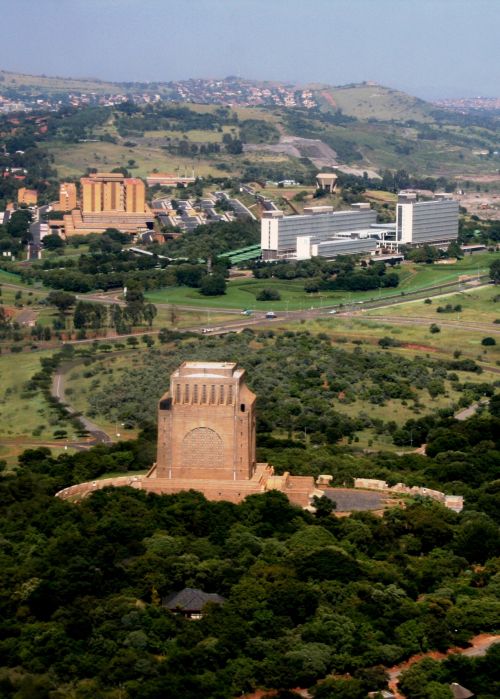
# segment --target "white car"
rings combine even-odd
[[[330,314],[336,314],[337,312],[337,310],[333,309],[328,312]]]

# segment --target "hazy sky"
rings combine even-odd
[[[282,80],[296,83],[323,82],[335,85],[370,80],[401,89],[425,98],[481,95],[500,96],[500,0],[0,0],[2,35],[0,46],[0,68],[27,73],[119,80],[173,80],[194,77],[223,77],[233,74],[248,78]]]

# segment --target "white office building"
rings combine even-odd
[[[368,204],[359,204],[346,211],[333,211],[331,207],[309,208],[305,214],[285,217],[281,211],[272,211],[264,212],[261,223],[261,240],[262,256],[263,260],[288,259],[306,259],[316,255],[331,257],[334,251],[339,250],[336,254],[354,254],[365,252],[368,246],[375,249],[376,245],[368,243],[366,231],[376,222],[377,214]],[[324,243],[330,243],[339,237],[344,245],[323,246]],[[365,233],[363,243],[361,236],[361,232]],[[346,249],[340,253],[341,247]]]
[[[432,201],[418,201],[415,193],[409,192],[399,192],[396,210],[396,242],[398,246],[405,245],[420,246],[425,244],[434,245],[446,245],[458,238],[459,203],[447,194],[437,194]]]

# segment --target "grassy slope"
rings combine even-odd
[[[63,77],[58,77],[36,76],[0,70],[0,80],[3,75],[4,80],[1,84],[6,87],[16,87],[31,88],[48,92],[61,93],[74,91],[81,92],[112,93],[120,91],[117,84],[99,80],[94,78],[84,79],[78,79]]]
[[[465,291],[432,299],[432,304],[426,304],[421,300],[410,302],[383,310],[383,316],[403,316],[407,317],[429,318],[429,321],[438,323],[443,322],[455,321],[483,323],[493,323],[500,318],[500,292],[498,288],[493,286],[478,288],[471,288]],[[459,305],[463,308],[460,312],[446,313],[438,313],[436,308],[450,304],[454,307]],[[367,311],[367,315],[381,315],[381,310]],[[495,329],[498,330],[498,324]]]
[[[52,439],[54,430],[57,429],[57,425],[50,425],[47,405],[42,395],[38,393],[28,398],[23,397],[23,386],[40,368],[40,359],[51,355],[52,351],[46,351],[20,355],[7,353],[0,355],[0,376],[2,376],[0,394],[0,434],[4,439],[25,438],[31,438],[33,429],[45,425],[37,439]]]
[[[323,108],[329,109],[333,108],[332,99],[337,107],[342,110],[344,114],[355,116],[361,119],[375,118],[382,120],[400,119],[399,120],[413,119],[417,121],[426,122],[432,121],[430,114],[434,108],[431,104],[400,91],[379,85],[371,85],[361,84],[352,86],[330,88],[315,94],[321,102]],[[332,98],[325,97],[325,92]]]
[[[478,149],[488,147],[494,150],[498,146],[494,132],[478,127],[463,128],[446,125],[437,132],[432,140],[418,138],[417,129],[391,124],[392,120],[401,121],[411,120],[433,126],[432,104],[385,86],[361,84],[352,86],[313,88],[322,110],[342,109],[345,114],[357,117],[359,121],[345,126],[319,125],[316,137],[323,138],[335,148],[335,140],[352,141],[363,157],[362,161],[347,158],[346,164],[361,168],[390,169],[404,168],[411,173],[435,176],[463,176],[466,172],[469,179],[480,174],[498,175],[498,162],[495,158],[485,159],[477,155]],[[221,171],[215,167],[217,162],[225,162],[236,176],[241,172],[244,160],[258,162],[267,156],[246,153],[242,156],[219,156],[213,159],[170,156],[155,143],[141,143],[133,150],[114,144],[80,144],[70,145],[55,142],[50,148],[55,157],[59,177],[79,176],[88,167],[121,167],[131,158],[137,161],[136,175],[144,176],[152,169],[174,170],[194,167],[199,175],[220,175]],[[0,72],[5,78],[4,86],[22,86],[54,92],[75,91],[110,92],[123,91],[123,87],[118,84],[97,81],[22,75]],[[258,119],[281,125],[282,110],[236,107],[235,111],[241,119]],[[189,134],[190,140],[208,142],[220,136],[208,131]],[[188,104],[189,108],[198,111],[215,111],[220,105],[198,105]],[[291,162],[289,158],[270,156],[271,161]],[[152,134],[148,135],[150,141],[159,141],[161,137]],[[454,142],[457,135],[462,142]]]

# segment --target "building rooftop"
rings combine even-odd
[[[244,372],[243,368],[238,370],[236,362],[203,362],[189,361],[184,363],[172,374],[172,378],[186,378],[190,377],[207,378],[238,378],[242,376]]]
[[[208,603],[223,604],[226,599],[215,593],[206,593],[201,590],[190,588],[186,588],[178,592],[173,593],[163,600],[162,605],[168,609],[173,611],[177,610],[192,613],[201,612],[204,606]]]
[[[187,369],[223,369],[232,368],[236,367],[236,363],[232,362],[204,362],[188,361],[184,362],[181,368],[185,367]]]
[[[455,682],[449,685],[451,691],[453,695],[454,699],[469,699],[474,696],[473,692],[472,692],[466,688]]]

